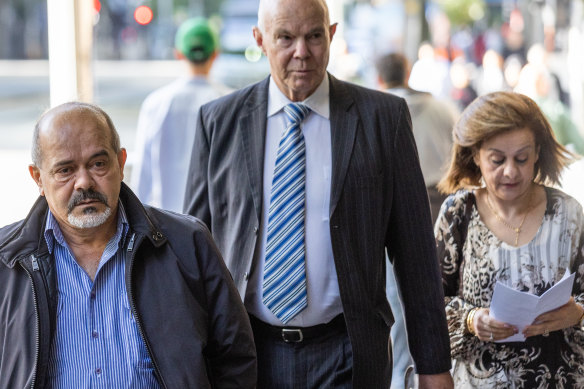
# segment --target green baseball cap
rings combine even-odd
[[[203,62],[207,60],[217,48],[217,38],[215,33],[210,26],[206,19],[202,18],[191,18],[182,23],[177,31],[175,38],[175,47],[180,52],[188,59],[193,62]]]

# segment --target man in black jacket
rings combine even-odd
[[[0,228],[0,388],[86,387],[90,386],[152,388],[253,388],[256,382],[256,356],[249,320],[228,272],[206,227],[198,219],[144,206],[122,181],[126,152],[119,144],[119,137],[108,115],[98,107],[83,103],[67,103],[46,112],[36,125],[33,144],[33,164],[29,169],[42,194],[25,220]]]

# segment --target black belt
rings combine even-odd
[[[268,335],[275,339],[290,343],[298,343],[330,334],[333,331],[346,331],[344,316],[341,313],[330,321],[331,322],[308,327],[285,327],[273,326],[260,320],[250,314],[250,321],[253,329],[256,334]]]

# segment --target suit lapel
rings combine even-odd
[[[353,150],[359,118],[352,98],[344,85],[330,74],[330,112],[332,159],[332,176],[330,206],[330,216],[332,216],[342,192],[345,178]]]
[[[246,168],[258,221],[261,220],[261,215],[263,184],[263,166],[267,119],[268,83],[269,78],[267,78],[255,87],[247,97],[244,103],[243,114],[239,122],[239,130],[235,133],[240,134],[245,159]]]

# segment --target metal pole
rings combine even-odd
[[[93,1],[85,0],[75,0],[75,25],[77,38],[76,43],[77,73],[77,86],[78,100],[86,102],[93,102],[93,71],[92,67],[93,39],[93,22],[94,16]]]

